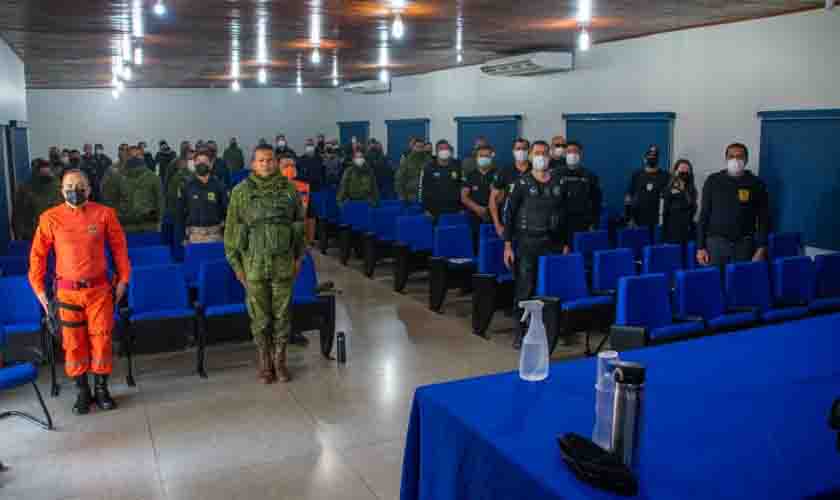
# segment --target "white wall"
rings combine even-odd
[[[0,39],[0,123],[7,124],[10,120],[27,121],[26,93],[24,67],[23,63],[11,49],[4,40]]]
[[[578,57],[574,73],[525,78],[486,77],[474,66],[393,80],[393,93],[386,96],[349,96],[339,99],[338,120],[371,120],[372,135],[387,142],[385,119],[431,118],[430,131],[432,140],[444,138],[457,142],[457,131],[453,116],[523,114],[523,135],[531,139],[544,138],[566,131],[562,113],[613,112],[676,112],[674,156],[692,159],[701,183],[707,174],[722,168],[723,149],[728,142],[741,141],[751,146],[752,167],[757,169],[760,128],[757,111],[840,107],[840,9],[834,9],[677,32],[595,46]]]
[[[80,148],[87,142],[104,144],[107,153],[113,157],[119,144],[146,140],[152,152],[157,152],[157,142],[164,138],[176,151],[181,140],[215,139],[224,148],[232,136],[236,136],[245,150],[249,152],[262,136],[271,141],[278,132],[285,133],[293,147],[302,149],[304,140],[321,131],[333,135],[337,134],[335,102],[336,95],[332,91],[306,89],[302,95],[297,95],[293,89],[242,89],[238,94],[226,89],[129,89],[116,101],[109,90],[32,90],[28,92],[33,157],[46,155],[50,145]]]

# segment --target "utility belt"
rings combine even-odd
[[[105,274],[99,277],[86,280],[71,280],[60,278],[55,278],[55,288],[59,290],[70,290],[74,291],[97,288],[110,285],[110,281]]]

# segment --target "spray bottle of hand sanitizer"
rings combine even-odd
[[[541,381],[548,377],[549,369],[549,358],[548,345],[542,312],[544,303],[538,300],[519,301],[519,306],[525,310],[522,319],[523,323],[530,315],[530,322],[527,334],[524,338],[521,349],[519,375],[523,380],[532,381]]]

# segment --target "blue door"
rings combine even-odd
[[[9,160],[9,134],[8,127],[4,126],[0,126],[0,255],[5,255],[10,239],[10,221],[9,212],[10,202],[8,196],[12,191],[9,182],[9,177],[8,173],[11,167],[11,163]]]
[[[355,137],[359,143],[366,143],[369,137],[370,121],[352,121],[350,122],[337,122],[339,129],[339,141],[342,146],[347,146],[351,144],[352,137]]]
[[[11,160],[14,166],[14,180],[13,187],[29,181],[31,177],[29,140],[28,127],[22,122],[11,122],[10,127],[10,132]]]
[[[642,167],[644,154],[649,145],[656,144],[660,150],[660,167],[670,171],[674,113],[601,113],[597,114],[564,114],[567,140],[579,142],[583,147],[582,164],[599,176],[605,207],[613,214],[623,214],[624,196],[633,172]]]
[[[804,245],[825,249],[840,250],[840,155],[840,109],[832,110],[758,112],[761,123],[761,144],[760,165],[752,157],[749,162],[767,184],[771,211],[771,230],[782,232],[801,232]]]
[[[407,149],[409,137],[419,137],[426,141],[429,141],[429,133],[430,119],[401,119],[399,120],[386,120],[387,132],[388,158],[392,166],[397,166],[403,152]]]
[[[462,160],[472,154],[472,149],[476,139],[481,136],[486,137],[490,145],[494,147],[496,152],[495,163],[501,167],[513,164],[512,149],[513,142],[520,134],[521,115],[455,117],[458,133],[458,157]]]

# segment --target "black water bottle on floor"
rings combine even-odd
[[[336,342],[336,349],[337,361],[342,364],[346,363],[347,358],[346,345],[346,337],[344,332],[338,332]]]

